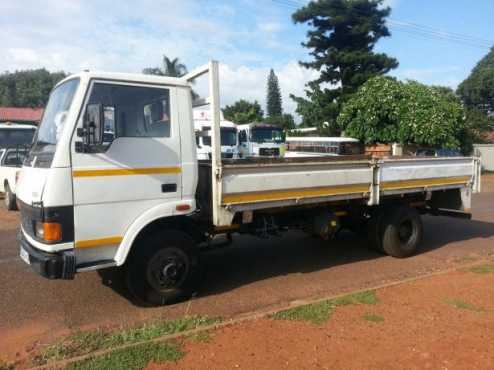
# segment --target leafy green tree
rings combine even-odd
[[[282,114],[282,99],[279,84],[278,78],[275,73],[273,69],[271,69],[268,77],[267,84],[267,117],[280,117]]]
[[[430,87],[414,81],[401,82],[393,78],[380,76],[369,80],[345,103],[338,118],[338,123],[345,132],[345,135],[357,138],[368,144],[397,142],[405,144],[416,144],[435,147],[456,148],[462,147],[465,140],[465,111],[460,101],[451,90],[435,87]]]
[[[223,108],[223,112],[225,119],[229,120],[237,124],[243,124],[262,121],[264,116],[264,113],[259,103],[256,101],[252,103],[242,99],[231,105],[228,105]]]
[[[66,77],[65,72],[59,72],[51,73],[45,69],[30,70],[18,71],[12,73],[6,72],[0,75],[0,106],[27,107],[41,107],[45,106],[48,100],[50,92],[59,81]]]
[[[295,123],[293,115],[285,113],[277,116],[273,116],[267,117],[264,121],[271,124],[279,126],[286,130],[290,130],[296,128]]]
[[[325,121],[329,123],[328,131],[337,133],[336,118],[340,110],[340,105],[345,101],[364,83],[371,77],[384,74],[398,66],[397,60],[389,57],[383,53],[375,53],[373,49],[380,38],[391,35],[384,21],[390,13],[390,7],[383,7],[383,0],[314,0],[295,12],[292,16],[295,23],[307,23],[311,28],[307,34],[308,41],[301,45],[311,50],[310,54],[314,59],[309,62],[301,62],[301,66],[319,71],[321,77],[309,83],[306,92],[307,98],[291,96],[298,104],[297,112],[302,116],[303,124],[310,126],[319,125]]]
[[[291,97],[297,104],[296,112],[302,117],[302,127],[318,127],[318,132],[327,136],[339,136],[341,132],[340,127],[336,124],[335,119],[339,111],[339,104],[334,101],[334,93],[330,90],[326,89],[322,90],[320,87],[315,85],[312,89],[306,90],[307,99],[291,95]],[[328,121],[327,125],[323,124]]]
[[[475,66],[468,78],[459,85],[457,92],[466,106],[470,109],[474,109],[489,114],[494,114],[494,48],[492,48],[490,52]]]
[[[143,69],[142,73],[147,74],[174,77],[181,77],[188,73],[187,67],[184,64],[180,62],[179,58],[174,58],[173,60],[169,59],[166,55],[163,55],[163,67],[152,67]]]

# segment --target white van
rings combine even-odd
[[[3,193],[5,207],[9,210],[13,210],[17,209],[16,204],[16,188],[18,176],[20,171],[26,154],[26,150],[20,149],[9,148],[7,149],[0,149],[0,193]]]
[[[0,123],[0,149],[11,148],[15,148],[21,146],[30,146],[33,140],[34,135],[36,131],[36,126],[27,124],[18,124],[7,122],[5,123]]]
[[[249,123],[251,124],[238,125],[239,137],[239,148],[240,156],[244,158],[253,157],[284,157],[285,151],[285,135],[283,130],[281,127],[274,125],[262,123]]]
[[[200,160],[204,160],[211,159],[211,122],[209,110],[194,110],[193,113],[195,133],[196,133],[197,158]],[[237,125],[230,121],[224,119],[222,112],[220,112],[220,124],[221,146],[221,154],[222,158],[239,158],[237,135]]]

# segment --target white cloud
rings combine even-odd
[[[230,104],[239,99],[256,100],[265,108],[266,83],[269,70],[266,66],[273,65],[279,78],[285,112],[294,113],[295,105],[288,94],[303,95],[305,83],[317,77],[317,73],[300,67],[295,60],[299,45],[290,45],[280,41],[283,25],[277,14],[266,7],[251,13],[256,16],[244,24],[238,24],[236,14],[238,7],[231,6],[228,2],[208,4],[206,8],[201,0],[176,1],[172,0],[142,0],[138,2],[106,0],[95,2],[80,0],[61,1],[57,0],[25,0],[21,1],[0,1],[1,42],[3,53],[0,63],[0,71],[15,70],[44,67],[52,71],[107,70],[121,72],[140,72],[144,67],[160,66],[162,54],[178,57],[191,68],[214,58],[223,62],[220,73],[223,105]],[[288,53],[290,62],[277,57]]]
[[[259,29],[263,32],[270,33],[276,33],[280,32],[283,28],[281,24],[282,23],[270,21],[263,21],[258,24]]]

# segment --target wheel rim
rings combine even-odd
[[[158,252],[151,260],[148,266],[147,273],[148,281],[153,288],[159,291],[163,291],[180,287],[186,279],[190,269],[187,255],[179,249],[171,248],[166,249]]]
[[[401,222],[399,226],[398,233],[399,238],[402,243],[406,243],[409,241],[413,234],[413,225],[411,221],[412,220],[405,220]]]

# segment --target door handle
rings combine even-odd
[[[162,193],[167,193],[176,192],[177,190],[177,184],[175,183],[170,183],[166,184],[162,184],[161,186],[161,189]]]

